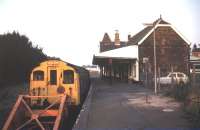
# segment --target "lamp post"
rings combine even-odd
[[[157,62],[156,57],[156,47],[155,34],[155,25],[153,25],[154,30],[153,31],[153,36],[154,50],[154,85],[155,89],[154,87],[155,91],[155,94],[157,94],[157,64],[156,60]]]
[[[153,46],[154,52],[153,50],[154,54],[153,52],[154,60],[154,91],[156,95],[157,93],[157,67],[156,52],[156,43],[155,36],[156,38],[155,33],[155,31],[156,27],[155,29],[156,23],[150,24],[152,23],[146,23],[143,25],[152,26],[153,26]]]

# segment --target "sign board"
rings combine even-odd
[[[110,57],[108,60],[109,65],[110,64],[112,64],[112,59]]]
[[[147,63],[149,60],[149,58],[145,57],[143,59],[143,63]]]

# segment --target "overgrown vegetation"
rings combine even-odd
[[[184,110],[188,119],[192,122],[194,127],[198,127],[199,129],[200,125],[200,91],[198,87],[192,87],[188,93],[187,98],[184,103]]]
[[[184,85],[180,86],[182,85],[177,85],[171,86],[168,90],[167,92],[166,90],[166,95],[169,96],[170,96],[174,98],[179,101],[183,101],[184,102],[186,100],[190,90],[190,85],[188,84],[186,85]]]
[[[32,42],[25,35],[21,35],[16,32],[12,32],[14,33],[9,33],[1,35],[0,36],[0,86],[4,85],[15,84],[23,82],[28,81],[30,72],[31,72],[32,68],[38,64],[40,62],[47,59],[49,57],[43,53],[42,49],[37,46],[33,46]]]
[[[183,109],[185,113],[186,118],[192,123],[193,127],[199,128],[200,126],[200,92],[199,87],[195,86],[195,87],[190,84],[182,86],[175,86],[168,90],[166,94],[169,96],[170,96],[183,103]]]

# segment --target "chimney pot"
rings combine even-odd
[[[118,46],[120,45],[120,41],[119,34],[118,30],[116,30],[115,37],[115,45]]]
[[[130,33],[128,36],[128,41],[130,41],[131,37]]]

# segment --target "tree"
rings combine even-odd
[[[31,41],[25,35],[21,35],[17,32],[14,31],[13,33],[9,33],[1,35],[0,36],[0,84],[14,84],[22,82],[28,81],[30,73],[33,68],[34,67],[41,62],[47,59],[47,55],[43,53],[42,48],[37,47],[39,46],[33,47],[33,46]]]

